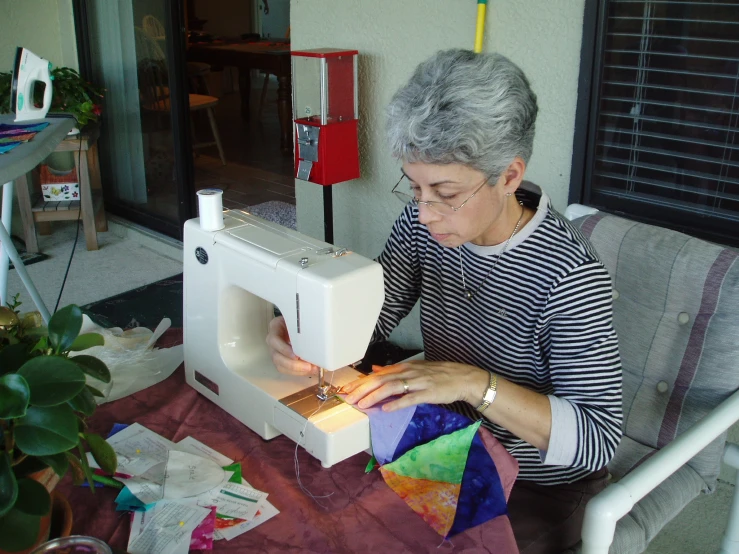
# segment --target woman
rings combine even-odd
[[[611,284],[609,276],[588,241],[557,212],[542,189],[522,181],[532,151],[537,103],[523,71],[503,56],[452,50],[440,52],[419,66],[408,83],[396,93],[387,110],[389,143],[395,156],[402,160],[403,175],[392,192],[409,202],[395,224],[379,261],[384,269],[386,299],[374,334],[385,339],[420,298],[425,359],[377,369],[372,375],[343,387],[349,402],[365,408],[394,396],[383,408],[390,411],[418,403],[452,404],[452,408],[482,422],[519,462],[520,472],[509,501],[510,518],[521,552],[558,552],[578,543],[585,502],[605,486],[606,467],[621,437],[621,370],[616,336],[612,326]],[[268,339],[276,366],[281,372],[303,374],[317,370],[293,355],[282,319],[273,321]]]

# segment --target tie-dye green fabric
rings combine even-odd
[[[415,447],[395,461],[383,466],[399,475],[420,479],[458,484],[461,483],[467,460],[471,443],[481,423],[479,420],[475,423],[448,435],[444,435],[426,444]]]

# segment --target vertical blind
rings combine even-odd
[[[739,50],[739,0],[714,2],[710,1],[609,0],[604,3],[599,31],[601,35],[595,90],[586,173],[586,202],[607,209],[636,214],[730,243],[739,244]]]

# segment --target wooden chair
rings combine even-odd
[[[171,110],[171,104],[166,57],[157,44],[141,28],[135,28],[138,63],[139,89],[142,109],[157,114],[160,129],[166,128],[162,119],[168,117]],[[227,165],[215,117],[214,109],[219,103],[218,97],[192,93],[188,95],[190,113],[205,109],[215,141],[196,143],[194,129],[192,129],[193,139],[193,148],[203,148],[216,145],[222,164]]]

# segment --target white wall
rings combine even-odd
[[[72,0],[0,0],[0,71],[12,71],[17,46],[26,47],[38,55],[51,61],[55,67],[64,66],[78,69],[78,64],[75,31],[73,16]]]
[[[438,50],[454,47],[473,48],[477,7],[475,1],[445,0],[291,0],[291,33],[293,49],[324,47],[354,48],[360,50],[360,148],[362,179],[334,186],[334,242],[373,257],[378,255],[402,206],[389,192],[400,172],[400,163],[390,156],[384,141],[383,109],[397,88],[407,80],[416,65]],[[563,210],[566,205],[570,177],[584,0],[492,0],[488,5],[484,51],[499,51],[523,68],[537,94],[540,108],[534,152],[526,177],[546,188],[556,208]],[[296,180],[298,228],[307,234],[322,238],[322,201],[320,186]],[[404,328],[392,338],[404,344],[419,344],[416,322]]]

